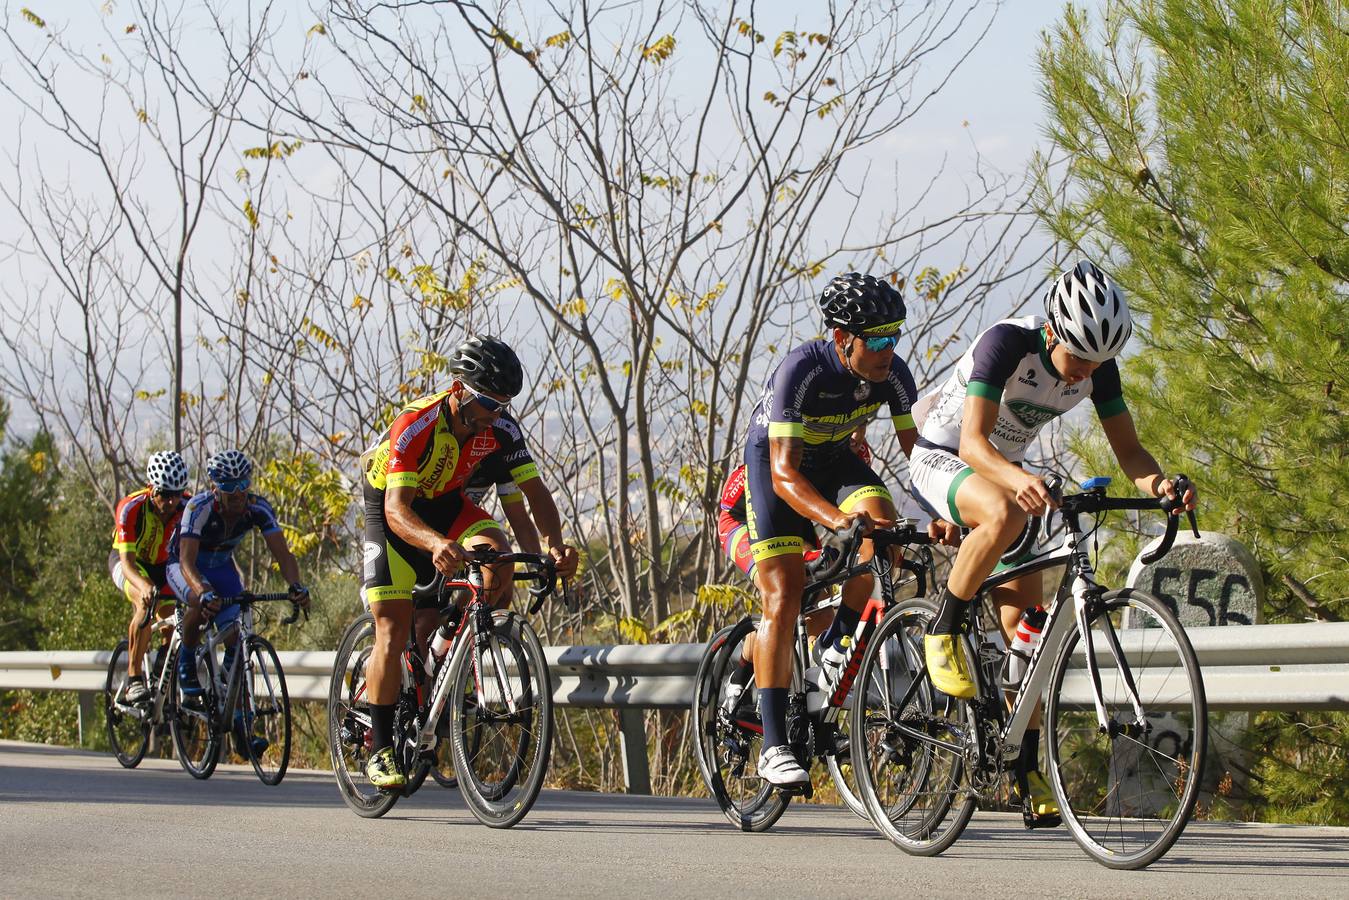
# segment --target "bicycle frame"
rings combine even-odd
[[[168,664],[182,642],[179,630],[180,613],[176,610],[171,616],[156,623],[153,627],[155,631],[171,629],[169,643],[162,649],[163,661],[158,676],[151,684],[152,699],[148,709],[142,705],[127,704],[124,700],[127,684],[123,683],[113,701],[119,712],[142,721],[147,720],[155,724],[163,722],[163,709],[173,685],[171,679],[174,675],[173,667]],[[146,671],[149,655],[148,651],[145,659],[141,660],[142,670]]]

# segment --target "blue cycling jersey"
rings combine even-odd
[[[848,450],[850,437],[855,430],[875,418],[880,407],[887,404],[896,429],[902,430],[914,428],[911,408],[917,394],[913,377],[906,363],[896,354],[885,381],[874,383],[860,378],[845,368],[831,339],[822,339],[802,344],[789,352],[769,380],[753,412],[747,440],[749,445],[766,447],[770,437],[798,437],[804,441],[801,471],[826,465]]]
[[[200,543],[196,564],[202,570],[224,566],[232,560],[232,553],[245,535],[255,528],[265,535],[281,530],[272,507],[263,497],[249,493],[246,506],[238,518],[228,523],[216,507],[215,491],[209,489],[192,497],[184,507],[180,524],[169,545],[169,563],[177,563],[179,543],[182,537],[196,537]]]

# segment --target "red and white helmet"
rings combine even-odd
[[[1131,315],[1122,293],[1112,280],[1090,261],[1082,260],[1053,283],[1045,295],[1046,313],[1054,333],[1076,356],[1100,363],[1116,357],[1124,348],[1132,332]]]

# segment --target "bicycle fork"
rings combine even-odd
[[[1074,613],[1083,642],[1087,668],[1091,681],[1095,708],[1101,733],[1111,733],[1113,723],[1106,711],[1099,666],[1096,656],[1094,638],[1090,618],[1099,611],[1100,588],[1079,573],[1074,579],[1072,590]],[[1132,673],[1126,661],[1113,625],[1105,615],[1101,615],[1102,629],[1107,647],[1112,657],[1135,715],[1135,725],[1146,730],[1147,721]]]

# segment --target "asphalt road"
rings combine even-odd
[[[171,761],[146,761],[138,770],[125,771],[108,755],[0,741],[0,897],[272,896],[537,898],[606,897],[788,898],[1046,896],[1075,897],[1349,897],[1349,829],[1194,822],[1167,858],[1140,872],[1113,872],[1088,860],[1064,831],[1027,833],[1015,816],[978,814],[958,845],[936,860],[907,857],[842,808],[795,805],[768,835],[747,835],[731,830],[710,801],[546,791],[523,823],[508,832],[479,826],[454,793],[430,783],[381,820],[365,821],[346,810],[326,772],[291,772],[278,788],[265,787],[244,767],[223,765],[208,782],[193,781]]]

